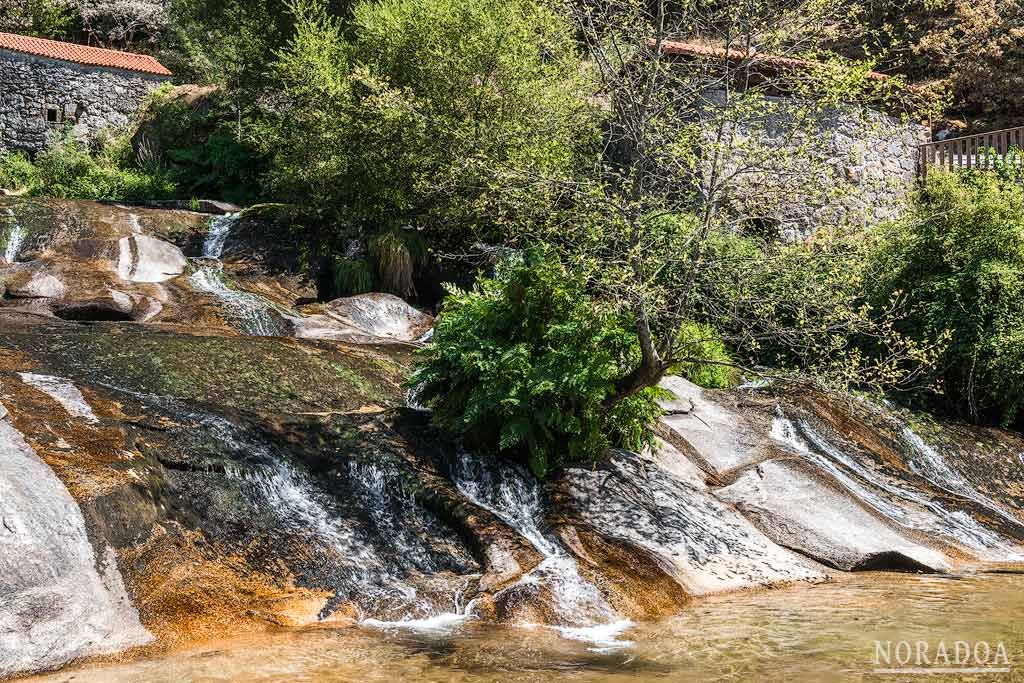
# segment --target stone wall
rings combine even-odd
[[[773,105],[762,121],[743,123],[739,137],[757,140],[754,146],[758,151],[747,155],[746,161],[755,156],[755,167],[762,158],[780,159],[764,162],[764,171],[740,175],[727,201],[741,222],[756,221],[790,240],[807,239],[823,226],[845,225],[870,226],[899,217],[904,210],[908,194],[915,186],[918,175],[919,145],[929,140],[929,131],[925,126],[902,120],[874,110],[850,107],[836,107],[807,114],[807,109],[795,101],[782,98],[769,98]],[[793,119],[807,115],[796,124]]]
[[[120,129],[126,126],[150,92],[168,79],[164,77],[123,70],[87,66],[8,51],[0,49],[0,150],[24,150],[34,154],[44,149],[51,133],[73,124],[76,133],[82,136],[93,136],[106,129]]]

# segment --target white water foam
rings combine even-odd
[[[253,336],[283,336],[284,331],[280,322],[272,313],[274,306],[267,300],[257,295],[233,289],[227,283],[220,263],[200,265],[189,278],[190,284],[196,289],[210,294],[221,300],[241,331]]]
[[[499,469],[467,454],[460,454],[453,471],[453,479],[458,489],[470,500],[493,513],[531,543],[545,558],[539,565],[501,593],[514,590],[519,586],[535,584],[546,586],[554,600],[554,613],[562,623],[549,626],[567,638],[592,642],[595,653],[632,646],[630,641],[620,640],[616,637],[632,626],[632,622],[622,619],[607,602],[596,586],[583,577],[574,558],[564,550],[560,543],[544,534],[538,524],[541,513],[541,498],[538,485],[526,472],[508,465]]]
[[[83,419],[91,423],[97,423],[98,420],[91,408],[78,388],[73,385],[69,380],[57,377],[28,373],[19,373],[19,376],[24,383],[32,386],[42,391],[60,404],[71,417]]]
[[[549,626],[545,627],[556,631],[564,638],[591,644],[590,650],[599,653],[608,653],[632,647],[635,643],[629,640],[621,640],[619,637],[635,625],[631,620],[619,620],[610,623],[587,627],[577,627]]]
[[[15,223],[12,227],[8,235],[7,242],[4,252],[4,258],[9,263],[14,263],[16,260],[26,237],[26,231],[20,224]]]
[[[406,630],[431,635],[446,635],[450,634],[469,621],[477,619],[475,615],[468,611],[464,613],[444,613],[429,617],[417,619],[409,619],[397,621],[386,621],[370,618],[358,622],[364,627],[382,630]]]

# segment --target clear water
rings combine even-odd
[[[356,683],[403,681],[484,683],[502,681],[605,683],[650,681],[766,683],[842,683],[866,681],[1024,681],[1024,575],[984,574],[945,577],[893,574],[849,574],[830,584],[716,596],[695,602],[676,617],[660,622],[635,625],[628,633],[633,643],[628,649],[594,652],[589,643],[567,639],[550,630],[501,627],[470,620],[453,630],[381,631],[358,628],[286,631],[209,644],[202,648],[117,664],[98,664],[37,678],[33,681],[89,683],[293,682]],[[933,653],[940,642],[1003,643],[1012,669],[1009,674],[876,674],[876,643],[925,642]]]

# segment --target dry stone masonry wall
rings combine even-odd
[[[871,226],[901,216],[909,193],[915,186],[918,170],[919,146],[930,138],[927,127],[867,108],[834,107],[815,110],[794,99],[769,96],[763,117],[748,120],[738,125],[736,162],[729,172],[749,166],[756,170],[737,173],[727,201],[741,222],[756,222],[790,240],[807,239],[822,227],[838,225]],[[720,100],[722,95],[713,93],[707,97],[712,103]]]
[[[165,81],[165,77],[124,70],[81,65],[0,49],[0,150],[23,150],[33,154],[42,151],[52,133],[73,125],[76,135],[91,137],[106,129],[120,129],[128,124],[149,93]]]

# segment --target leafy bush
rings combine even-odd
[[[32,195],[71,199],[110,200],[158,199],[172,196],[175,187],[158,167],[148,171],[130,168],[126,162],[131,147],[125,138],[105,143],[95,155],[69,132],[52,141],[50,146],[38,156],[34,164],[21,155],[6,155],[1,163],[5,185],[9,177],[13,184],[19,183]]]
[[[234,203],[247,204],[264,198],[261,177],[266,170],[266,161],[253,145],[244,138],[240,129],[241,125],[227,98],[221,90],[187,87],[174,91],[156,91],[143,115],[135,138],[140,157],[146,157],[145,162],[158,162],[166,169],[165,173],[176,186],[179,197],[198,196],[223,199]]]
[[[911,217],[888,227],[883,244],[876,256],[871,282],[876,300],[896,296],[906,299],[908,314],[898,327],[919,341],[950,339],[934,373],[947,401],[960,413],[976,419],[995,419],[1007,423],[1020,423],[1024,404],[1024,186],[1001,180],[993,174],[974,174],[968,178],[948,173],[931,173]]]
[[[19,151],[0,155],[0,187],[11,190],[23,190],[30,189],[39,183],[39,171],[25,153]]]
[[[655,400],[661,390],[651,388],[609,407],[605,402],[614,392],[616,381],[639,362],[639,346],[629,320],[589,297],[580,283],[570,278],[556,259],[540,251],[502,264],[493,278],[481,278],[471,292],[451,288],[435,329],[432,344],[422,353],[411,383],[419,388],[420,401],[434,410],[434,419],[443,427],[464,438],[468,446],[526,462],[539,478],[564,465],[597,462],[609,447],[640,449],[651,440],[649,428],[660,412]]]

